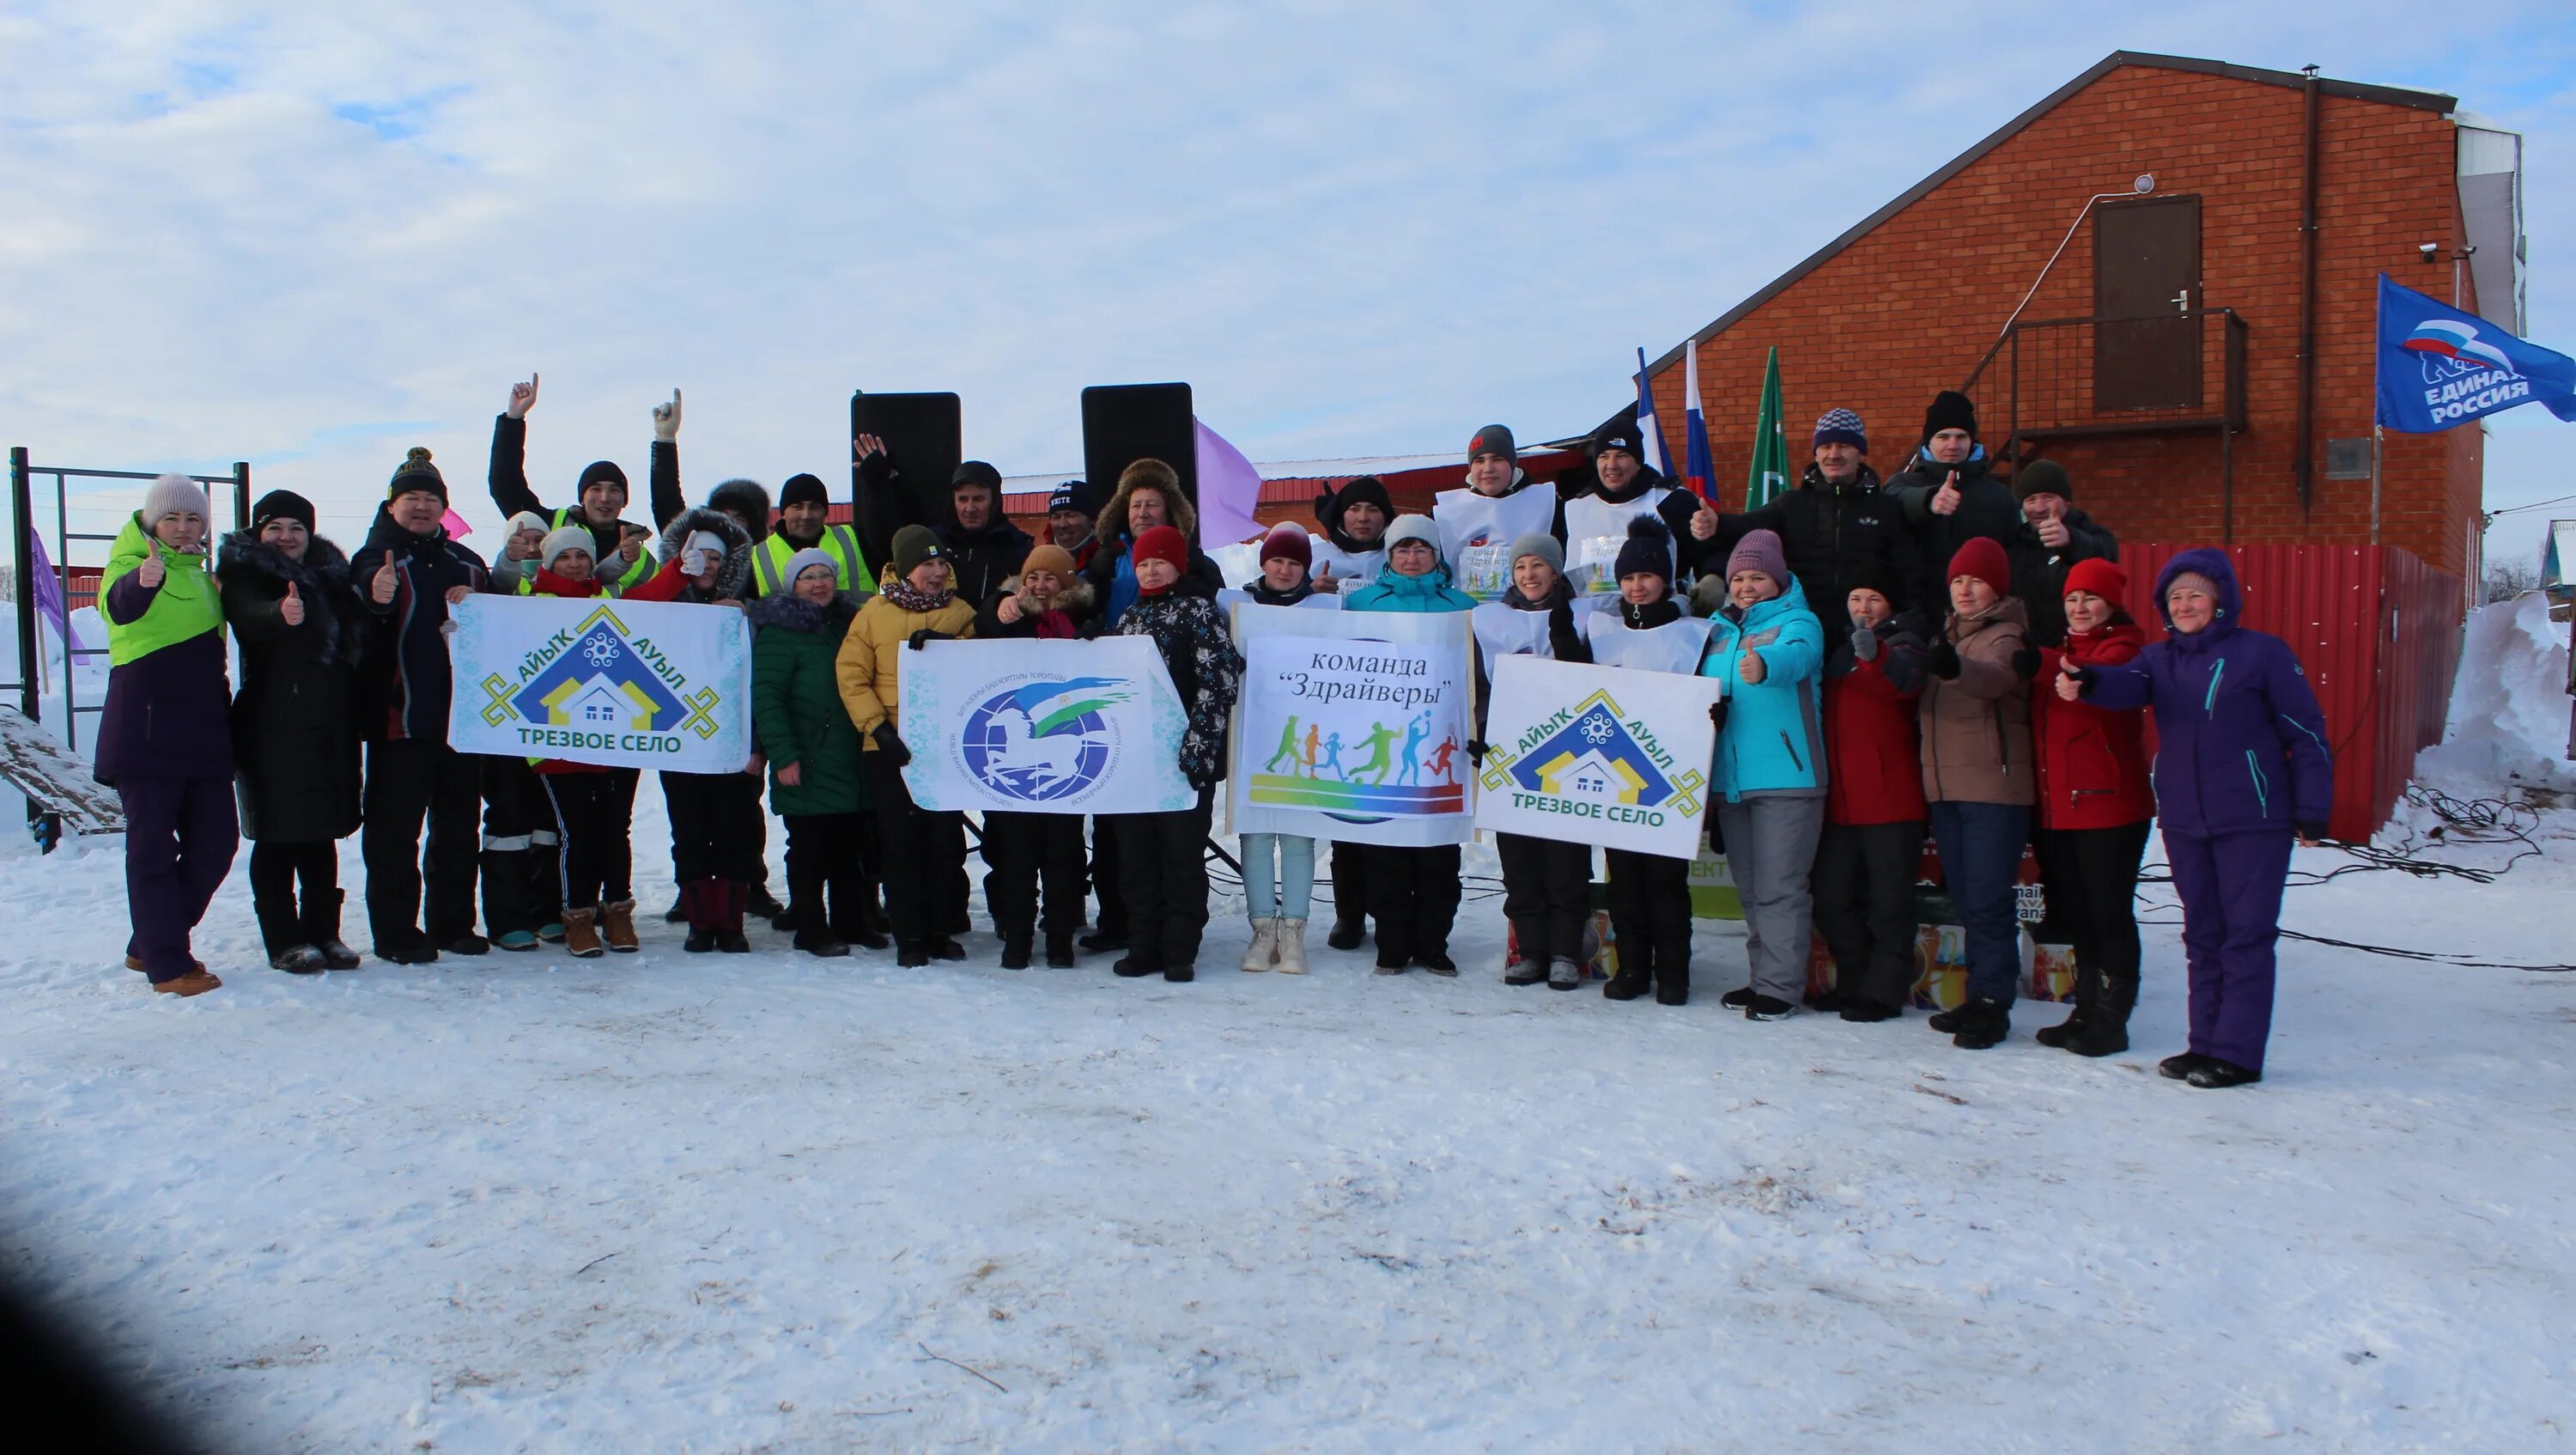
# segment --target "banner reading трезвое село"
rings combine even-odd
[[[448,641],[453,678],[448,741],[457,751],[699,773],[740,772],[752,755],[749,628],[740,610],[727,606],[478,594],[451,608],[454,630]]]

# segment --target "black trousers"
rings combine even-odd
[[[1915,956],[1917,933],[1915,886],[1927,825],[1916,821],[1873,825],[1824,825],[1811,882],[1814,920],[1836,964],[1836,996],[1860,998],[1900,1008],[1909,1000],[1917,974]]]
[[[367,872],[366,895],[371,934],[378,950],[413,947],[424,941],[440,947],[473,931],[477,869],[477,821],[483,771],[481,758],[456,752],[442,742],[406,740],[369,743],[363,802],[362,856]]]
[[[259,839],[253,843],[247,872],[264,946],[272,958],[289,948],[338,938],[341,898],[337,880],[338,848],[336,841],[283,842]],[[297,889],[299,879],[302,887],[302,905],[299,912]]]
[[[1462,892],[1460,878],[1461,852],[1459,846],[1401,847],[1366,845],[1367,907],[1374,921],[1378,963],[1387,966],[1399,966],[1426,952],[1445,954]]]
[[[635,769],[614,769],[604,773],[566,773],[538,775],[559,842],[555,860],[563,905],[575,909],[591,909],[632,899],[631,808],[639,774]]]
[[[2142,957],[2134,904],[2137,876],[2151,821],[2107,828],[2075,830],[2034,830],[2031,835],[2047,908],[2047,928],[2064,934],[2075,951],[2079,971],[2077,1000],[2089,1000],[2098,986],[2137,984]]]
[[[1608,907],[1617,947],[1619,974],[1685,990],[1688,986],[1692,925],[1688,880],[1690,860],[1605,849]]]
[[[761,799],[764,775],[740,772],[709,774],[663,772],[660,777],[670,815],[675,873],[683,885],[705,878],[756,884],[764,877],[760,860],[764,838]]]
[[[757,871],[748,875],[745,882],[765,885],[769,877],[766,857],[768,842],[766,813],[757,813],[750,822],[751,842],[750,854]],[[669,780],[674,777],[719,776],[715,775],[678,775],[664,773],[657,775],[661,778],[667,817],[676,824],[680,810],[672,805],[672,786]],[[675,832],[672,847],[672,859],[675,881],[684,884],[694,877],[710,877],[705,875],[692,875],[684,871],[681,845]],[[764,782],[764,774],[749,775]]]
[[[1131,957],[1148,968],[1167,969],[1194,964],[1207,920],[1209,883],[1205,865],[1205,850],[1212,817],[1212,789],[1202,789],[1193,808],[1161,813],[1120,815],[1107,818],[1119,840],[1118,858]]]
[[[1590,914],[1591,846],[1517,834],[1497,833],[1496,844],[1505,889],[1504,915],[1514,931],[1522,958],[1539,961],[1562,960],[1580,962],[1583,932]]]
[[[1089,820],[1091,830],[1090,885],[1099,903],[1095,922],[1100,933],[1115,938],[1125,938],[1128,922],[1119,866],[1119,848],[1114,817],[1098,816]]]
[[[876,825],[868,813],[787,816],[786,876],[790,894],[790,909],[800,934],[827,931],[843,941],[875,931],[878,917],[877,888],[878,861]]]
[[[869,751],[861,758],[870,780],[875,805],[887,914],[892,934],[901,945],[921,945],[944,933],[964,907],[949,904],[951,880],[963,883],[966,848],[962,813],[924,811],[914,802],[898,768],[882,752]]]
[[[981,852],[988,870],[984,879],[987,907],[997,934],[1033,938],[1041,923],[1040,906],[1043,901],[1043,927],[1050,935],[1078,931],[1083,925],[1088,892],[1083,819],[1077,815],[995,811],[984,814]]]
[[[484,807],[480,867],[483,912],[487,933],[497,936],[514,931],[535,932],[544,924],[558,920],[563,903],[561,842],[556,817],[540,779],[525,758],[481,756]]]
[[[1369,862],[1367,845],[1335,841],[1330,848],[1330,878],[1337,923],[1356,923],[1365,928],[1369,907]]]

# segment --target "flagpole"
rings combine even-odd
[[[2374,416],[2371,451],[2370,484],[2370,542],[2374,547],[2381,544],[2383,430],[2379,420]]]

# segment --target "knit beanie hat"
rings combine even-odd
[[[2128,584],[2127,573],[2116,562],[2100,558],[2089,558],[2076,564],[2067,571],[2062,595],[2071,595],[2080,591],[2092,594],[2116,605],[2124,604]]]
[[[254,532],[261,530],[272,520],[291,519],[301,524],[309,534],[315,530],[315,510],[307,499],[291,491],[275,490],[263,495],[253,508],[251,526]]]
[[[784,577],[791,588],[805,570],[817,566],[821,566],[831,571],[836,584],[839,580],[839,565],[836,559],[828,553],[818,548],[805,548],[792,554],[787,562]]]
[[[1901,591],[1899,573],[1882,563],[1874,561],[1848,568],[1842,573],[1846,599],[1851,591],[1865,589],[1874,591],[1895,607],[1901,608],[1906,600]]]
[[[1427,516],[1408,514],[1397,518],[1386,531],[1384,541],[1390,553],[1398,545],[1406,541],[1419,541],[1430,546],[1437,558],[1440,550],[1439,535],[1431,519]]]
[[[891,546],[893,563],[897,577],[908,579],[914,570],[926,561],[947,559],[937,537],[927,526],[911,525],[897,530]]]
[[[2011,581],[2009,564],[2003,547],[1990,537],[1979,536],[1971,539],[1960,547],[1950,561],[1944,578],[1946,582],[1966,575],[1981,580],[2002,597],[2011,594]]]
[[[1935,434],[1948,429],[1963,429],[1973,441],[1977,436],[1977,422],[1973,403],[1965,394],[1946,390],[1939,393],[1926,411],[1922,439],[1927,444]]]
[[[153,479],[147,488],[139,515],[147,533],[162,519],[177,514],[195,514],[202,520],[211,521],[208,494],[198,483],[181,474],[165,474]]]
[[[1777,533],[1767,529],[1759,529],[1746,533],[1728,557],[1726,571],[1730,581],[1736,574],[1749,570],[1761,572],[1785,592],[1793,579],[1788,569],[1781,539]]]
[[[995,467],[981,460],[965,460],[955,467],[950,482],[952,490],[960,486],[979,485],[998,494],[1001,486],[1001,477]]]
[[[566,551],[579,551],[595,557],[598,549],[594,535],[585,525],[569,524],[550,531],[541,542],[538,557],[539,566],[551,571],[557,558]]]
[[[426,491],[433,494],[444,504],[448,499],[448,492],[441,475],[432,462],[431,452],[424,447],[413,446],[409,449],[404,460],[394,472],[388,491],[388,502],[412,491]]]
[[[513,537],[523,532],[532,530],[538,532],[541,537],[551,529],[551,523],[543,516],[535,512],[522,511],[511,516],[506,525],[505,536]]]
[[[1674,574],[1670,532],[1656,514],[1645,512],[1631,518],[1627,526],[1626,537],[1615,558],[1614,577],[1621,579],[1634,574],[1651,574],[1670,582]]]
[[[1259,558],[1264,564],[1272,559],[1283,557],[1293,559],[1303,568],[1311,567],[1312,559],[1311,539],[1306,531],[1292,525],[1283,523],[1272,528],[1261,542]]]
[[[1391,519],[1395,514],[1390,493],[1380,479],[1373,475],[1360,475],[1347,480],[1337,491],[1322,492],[1316,497],[1315,510],[1318,523],[1329,529],[1341,528],[1342,515],[1349,507],[1361,503],[1372,503]]]
[[[1510,428],[1500,424],[1491,424],[1479,430],[1472,438],[1467,451],[1468,462],[1472,463],[1479,455],[1498,454],[1516,462],[1517,448]]]
[[[1833,408],[1819,417],[1814,428],[1812,448],[1820,448],[1828,444],[1838,443],[1851,445],[1866,457],[1868,448],[1863,421],[1854,411],[1844,408]]]
[[[1639,442],[1640,436],[1634,417],[1634,410],[1629,410],[1604,424],[1586,442],[1587,453],[1596,463],[1603,453],[1612,450],[1622,451],[1642,461],[1645,455]]]
[[[1150,560],[1158,560],[1171,565],[1176,572],[1185,572],[1188,566],[1189,546],[1186,536],[1174,525],[1158,525],[1138,535],[1131,548],[1131,561],[1138,566]]]
[[[818,477],[810,473],[800,473],[790,477],[782,484],[778,499],[780,508],[803,504],[820,504],[829,507],[828,489]]]
[[[576,498],[587,491],[593,483],[605,483],[613,485],[622,497],[632,495],[628,480],[620,467],[611,461],[598,460],[585,467],[579,476],[576,489]]]
[[[1509,548],[1509,565],[1516,567],[1519,560],[1525,557],[1535,556],[1546,562],[1552,570],[1561,575],[1564,569],[1564,546],[1553,535],[1546,532],[1530,532],[1514,539]]]
[[[2165,583],[2165,596],[2169,599],[2175,590],[2187,587],[2196,592],[2210,596],[2214,600],[2221,599],[2222,594],[2217,582],[2211,577],[2200,572],[2187,570],[2177,573]]]
[[[1050,494],[1047,507],[1048,513],[1064,510],[1074,510],[1088,517],[1096,515],[1097,509],[1086,481],[1080,480],[1067,480],[1057,485]]]
[[[1052,574],[1063,582],[1069,582],[1076,570],[1071,554],[1060,547],[1047,542],[1032,547],[1023,561],[1022,573],[1042,571]]]
[[[2026,500],[2034,494],[2047,493],[2071,502],[2073,498],[2069,478],[2063,466],[2055,461],[2041,459],[2020,467],[2012,480],[2016,500]]]

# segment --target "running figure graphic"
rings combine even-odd
[[[1408,723],[1402,755],[1402,770],[1398,779],[1399,784],[1419,786],[1421,766],[1420,747],[1427,738],[1431,714],[1426,710]]]
[[[1451,734],[1435,749],[1429,765],[1430,772],[1455,784],[1453,757],[1457,747],[1455,736]]]
[[[1275,772],[1283,760],[1287,762],[1292,777],[1298,764],[1298,718],[1292,714],[1287,720],[1277,750],[1265,765],[1264,772]]]
[[[1313,775],[1319,779],[1322,769],[1330,769],[1345,783],[1350,782],[1351,774],[1341,763],[1342,741],[1340,734],[1336,731],[1325,738],[1323,744],[1324,759]]]

